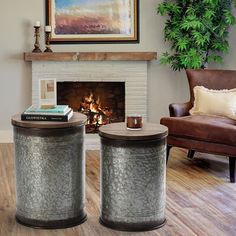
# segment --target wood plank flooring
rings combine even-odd
[[[0,144],[0,236],[123,236],[154,236],[163,235],[174,236],[183,235],[189,236],[196,235],[203,236],[208,235],[221,236],[236,235],[236,184],[229,183],[228,176],[228,166],[226,158],[216,159],[206,159],[205,155],[201,153],[201,157],[194,160],[187,160],[185,149],[176,149],[172,148],[167,170],[167,191],[166,212],[167,224],[158,230],[138,233],[131,233],[112,230],[104,227],[98,223],[99,211],[99,151],[87,151],[86,204],[86,209],[88,216],[88,220],[83,224],[79,226],[67,229],[57,230],[39,230],[25,227],[15,222],[14,216],[15,212],[15,182],[14,175],[13,144]]]

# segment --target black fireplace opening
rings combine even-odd
[[[81,112],[87,116],[86,133],[97,133],[100,126],[103,125],[116,122],[124,122],[125,118],[125,82],[57,82],[57,104],[61,105],[66,104],[68,105],[75,111]]]

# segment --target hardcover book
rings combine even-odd
[[[70,107],[70,109],[64,116],[63,114],[59,115],[41,114],[28,114],[22,113],[21,116],[21,120],[28,121],[47,121],[64,122],[69,121],[70,119],[73,115],[73,111]]]
[[[41,111],[34,111],[32,110],[28,111],[28,108],[25,112],[24,110],[24,114],[33,115],[64,115],[68,113],[71,109],[72,108],[68,107],[63,111],[65,112],[59,112],[59,110],[58,109],[53,112],[49,111],[51,112],[48,111],[49,109],[36,109]],[[50,110],[52,110],[51,108]],[[48,110],[46,111],[44,110]]]
[[[28,112],[37,113],[64,113],[68,110],[69,106],[67,105],[57,105],[53,108],[45,109],[40,108],[37,106],[33,105],[31,106],[27,109],[26,110],[25,112],[30,113]]]

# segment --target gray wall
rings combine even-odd
[[[21,112],[31,104],[31,63],[23,61],[23,52],[30,52],[33,47],[33,25],[36,20],[40,20],[42,25],[45,24],[45,9],[44,0],[38,1],[23,0],[17,1],[13,0],[1,1],[0,14],[0,27],[1,31],[0,46],[0,78],[1,82],[0,89],[0,142],[4,141],[2,137],[11,129],[10,118],[13,114]],[[159,55],[168,49],[168,44],[163,41],[163,35],[164,19],[160,16],[156,14],[156,6],[162,0],[140,0],[140,44],[115,44],[83,45],[79,44],[75,45],[55,45],[52,47],[54,51],[157,51]],[[168,115],[168,104],[173,101],[178,102],[184,101],[188,99],[188,93],[185,72],[174,72],[167,66],[159,65],[158,61],[152,61],[148,67],[148,109],[149,121],[158,122],[161,116]],[[236,38],[235,26],[231,31],[230,39],[231,45],[231,51],[225,58],[225,64],[216,66],[218,68],[227,68],[234,69],[236,65],[236,44],[234,43]],[[41,39],[41,47],[44,47],[42,37]]]

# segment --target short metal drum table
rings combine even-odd
[[[141,130],[126,130],[126,123],[112,123],[114,124],[105,125],[100,128],[99,133],[101,140],[101,208],[100,223],[108,227],[120,230],[131,231],[139,231],[150,230],[158,228],[165,224],[165,211],[166,181],[166,138],[168,131],[167,127],[157,124],[146,123]]]
[[[73,116],[68,122],[21,121],[20,115],[12,116],[12,123],[14,130],[15,158],[16,180],[16,189],[17,193],[16,200],[16,220],[20,223],[29,226],[39,228],[64,228],[78,225],[86,220],[86,215],[84,211],[85,197],[85,160],[84,139],[86,116],[75,112]]]

